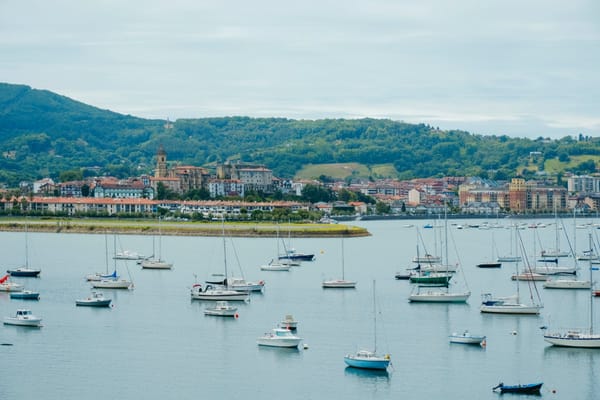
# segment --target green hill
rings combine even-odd
[[[0,84],[0,147],[3,156],[0,160],[0,182],[13,187],[23,180],[32,180],[47,176],[55,178],[64,170],[80,170],[89,175],[98,173],[125,176],[152,172],[156,149],[162,144],[167,151],[169,161],[202,166],[212,165],[216,162],[236,159],[265,164],[281,177],[325,175],[338,176],[331,164],[356,166],[342,170],[351,174],[341,176],[378,178],[389,177],[407,178],[453,175],[475,175],[501,178],[513,176],[518,170],[530,175],[548,165],[561,166],[556,172],[561,173],[566,168],[581,172],[593,172],[600,147],[600,138],[566,138],[558,140],[511,138],[504,136],[481,136],[462,131],[443,131],[424,124],[413,124],[381,119],[357,119],[295,120],[279,118],[226,117],[222,118],[179,119],[167,130],[164,120],[149,120],[99,109],[48,91],[33,89],[25,85]]]

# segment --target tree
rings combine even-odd
[[[391,207],[387,204],[383,202],[379,201],[376,204],[375,209],[377,214],[389,214],[391,210]]]
[[[302,191],[302,199],[309,202],[313,203],[322,202],[330,202],[334,197],[331,190],[317,185],[307,184]]]
[[[81,170],[79,169],[74,169],[76,170],[72,170],[64,171],[59,174],[59,178],[60,182],[65,182],[82,180],[83,178],[83,174]]]
[[[89,197],[90,195],[90,186],[86,183],[81,186],[81,192],[83,197]]]

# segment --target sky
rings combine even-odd
[[[596,0],[305,0],[301,1],[269,0],[126,0],[0,0],[0,81],[48,90],[97,107],[146,118],[175,119],[227,116],[282,117],[297,119],[344,118],[383,118],[414,123],[424,123],[444,129],[459,129],[479,134],[558,138],[577,135],[600,136],[600,2]]]

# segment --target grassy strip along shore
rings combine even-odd
[[[78,233],[99,234],[107,232],[125,234],[148,235],[157,234],[159,229],[158,221],[149,219],[127,219],[53,218],[10,218],[0,218],[0,231],[28,231],[58,233]],[[230,236],[247,237],[276,237],[278,229],[281,236],[302,237],[348,237],[367,236],[371,234],[364,228],[341,224],[285,223],[277,224],[273,222],[225,222],[225,233]],[[222,222],[163,221],[159,224],[162,235],[185,236],[220,236],[222,232]]]

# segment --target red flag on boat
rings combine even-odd
[[[1,278],[0,279],[0,284],[5,282],[9,277],[9,275],[7,274]]]

